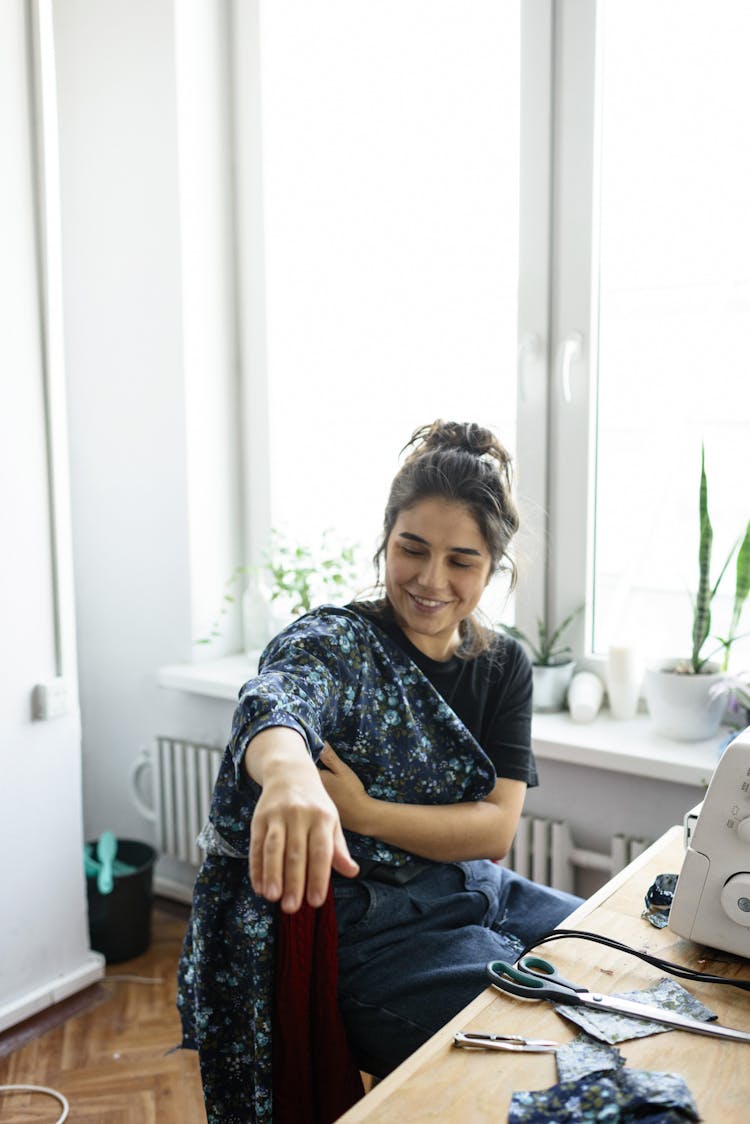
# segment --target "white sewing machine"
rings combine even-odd
[[[669,928],[678,934],[701,944],[750,958],[750,727],[727,746],[719,761],[702,803],[688,813],[685,820],[686,853],[669,916]]]

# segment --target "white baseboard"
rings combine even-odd
[[[156,873],[153,879],[153,891],[156,895],[180,902],[190,904],[192,901],[192,885],[187,885],[181,882],[163,876]]]
[[[105,971],[105,960],[103,955],[92,951],[80,966],[62,976],[54,978],[24,994],[0,1006],[0,1032],[49,1007],[103,978]]]

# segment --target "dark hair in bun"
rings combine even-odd
[[[381,543],[375,555],[377,566],[385,552],[389,537],[399,514],[425,499],[436,497],[465,505],[475,520],[490,553],[492,573],[505,570],[510,573],[510,587],[514,587],[516,580],[516,565],[508,555],[509,545],[519,526],[518,512],[512,496],[512,464],[510,456],[491,431],[474,423],[437,421],[418,428],[402,451],[408,454],[392,483],[385,511]],[[485,631],[474,621],[464,631],[463,655],[475,655],[487,646]]]

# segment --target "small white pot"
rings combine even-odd
[[[563,663],[546,665],[534,664],[532,669],[533,675],[533,710],[537,712],[552,712],[564,710],[568,690],[575,666],[575,661],[571,660]]]
[[[724,697],[711,698],[711,689],[725,678],[716,663],[706,663],[704,671],[698,674],[683,674],[674,671],[674,667],[685,660],[672,659],[662,661],[646,669],[643,686],[647,708],[657,732],[672,739],[682,741],[695,741],[708,739],[717,732],[723,715],[726,701]]]

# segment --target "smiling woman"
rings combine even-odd
[[[243,687],[202,840],[207,855],[196,880],[192,915],[182,959],[180,996],[185,1044],[199,1048],[209,1119],[248,1119],[268,1119],[272,1099],[274,1121],[300,1120],[298,1099],[323,1088],[336,1105],[318,1106],[320,1120],[336,1117],[357,1097],[350,1074],[386,1075],[485,987],[485,965],[497,957],[514,960],[522,947],[533,944],[579,905],[578,899],[530,882],[489,860],[502,858],[510,849],[528,786],[538,783],[530,745],[531,667],[518,642],[483,625],[474,613],[490,575],[504,568],[516,573],[507,553],[519,521],[511,494],[510,459],[492,433],[478,425],[436,422],[415,432],[389,493],[378,560],[384,563],[383,596],[377,601],[316,609],[291,624],[264,650],[257,675]],[[286,1030],[300,1025],[296,1003],[310,989],[298,972],[307,955],[325,1023],[311,1025],[310,1053],[292,1054]],[[319,1041],[347,1042],[354,1061],[348,1067],[339,1047],[321,1057]],[[304,1091],[287,1073],[309,1072],[315,1057],[317,1079]],[[294,980],[283,969],[294,963]]]
[[[512,492],[511,460],[506,450],[489,430],[474,424],[436,422],[417,430],[406,448],[412,450],[393,481],[385,512],[383,536],[375,560],[385,559],[385,588],[388,601],[401,626],[417,648],[437,659],[445,659],[467,644],[466,653],[477,654],[486,647],[486,634],[477,625],[475,611],[490,579],[501,571],[509,572],[511,589],[515,583],[516,569],[508,549],[520,523]],[[415,635],[434,639],[418,641],[409,633],[411,628]]]

